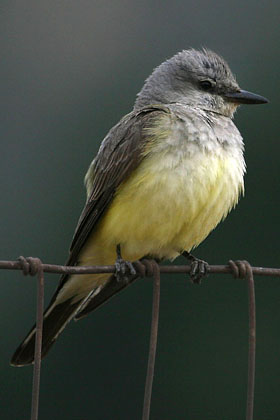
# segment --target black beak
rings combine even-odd
[[[230,101],[239,104],[262,104],[270,102],[265,98],[257,94],[252,93],[244,90],[241,90],[237,92],[228,93],[224,94],[224,98],[225,97]]]

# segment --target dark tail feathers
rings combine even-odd
[[[59,304],[52,303],[46,310],[44,314],[42,349],[42,358],[46,355],[60,333],[74,316],[82,301],[71,303],[71,299]],[[35,337],[35,333],[36,329],[35,324],[29,333],[15,352],[11,360],[11,365],[16,366],[22,366],[34,363]]]

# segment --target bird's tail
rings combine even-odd
[[[72,289],[69,288],[68,292],[69,298],[64,300],[60,300],[64,290],[64,285],[68,284],[65,278],[58,288],[44,314],[42,345],[42,350],[41,357],[43,358],[47,353],[67,324],[74,316],[76,321],[82,318],[95,309],[104,303],[109,299],[134,281],[138,276],[132,276],[127,283],[117,282],[115,276],[101,275],[87,276],[80,275],[76,285],[72,278]],[[15,352],[11,360],[11,365],[19,367],[34,363],[35,341],[36,326],[35,324]],[[86,286],[83,290],[79,289],[81,277],[84,277],[83,285]]]
[[[42,358],[46,355],[50,348],[54,343],[59,334],[60,334],[67,324],[74,316],[84,299],[74,302],[70,299],[58,304],[53,300],[44,313],[42,348]],[[34,363],[35,339],[36,326],[34,325],[24,340],[15,352],[11,360],[11,365],[19,367]]]

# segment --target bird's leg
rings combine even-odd
[[[129,261],[122,259],[121,252],[121,247],[119,243],[116,247],[117,259],[116,257],[115,266],[116,270],[115,272],[115,276],[118,282],[123,282],[128,283],[130,279],[128,278],[132,275],[136,275],[136,271],[133,266],[133,264]]]
[[[207,262],[197,258],[190,253],[186,251],[183,251],[181,255],[188,259],[191,262],[190,267],[191,265],[190,277],[192,282],[197,284],[201,284],[201,279],[207,275],[209,270],[209,265]]]

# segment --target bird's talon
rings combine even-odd
[[[190,275],[191,281],[196,284],[200,284],[201,283],[201,279],[207,275],[209,270],[209,266],[207,262],[203,261],[204,260],[195,259],[191,264],[191,268]]]
[[[191,269],[190,270],[190,278],[193,283],[200,284],[203,277],[207,276],[207,275],[209,271],[209,265],[207,262],[197,258],[187,251],[183,251],[181,255],[188,259],[191,263],[190,264]]]
[[[129,276],[132,275],[136,275],[136,271],[133,265],[130,261],[123,260],[122,258],[117,258],[116,262],[115,263],[115,275],[118,282],[123,282],[128,283],[129,281]]]

